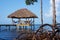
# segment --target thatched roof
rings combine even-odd
[[[8,18],[37,18],[37,16],[27,9],[25,8],[23,9],[21,9],[16,11],[8,16]]]

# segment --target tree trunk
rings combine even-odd
[[[42,0],[40,0],[41,12],[40,10],[41,14],[41,24],[43,24],[43,13],[42,4]]]
[[[57,26],[56,25],[56,11],[55,4],[55,0],[52,0],[53,4],[53,27]]]

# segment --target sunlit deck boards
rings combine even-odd
[[[18,24],[15,26],[31,26],[31,24]]]

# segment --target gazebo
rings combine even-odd
[[[12,20],[13,25],[15,22],[13,19],[18,19],[19,20],[17,24],[15,25],[17,25],[17,29],[19,29],[19,26],[24,26],[22,27],[27,26],[35,25],[34,24],[34,18],[38,18],[36,15],[27,9],[25,8],[18,10],[9,15],[8,14],[8,18],[11,18]],[[21,22],[22,19],[25,19],[24,22]]]

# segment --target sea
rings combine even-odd
[[[8,27],[2,26],[0,29],[0,40],[12,40],[18,36],[18,34],[15,29],[17,27],[13,26],[15,27],[11,26],[9,31]],[[34,28],[34,31],[38,30],[40,26],[40,24],[35,24],[33,30]],[[51,28],[44,27],[47,28],[49,30],[50,29],[51,31]],[[29,29],[29,27],[26,28]]]

